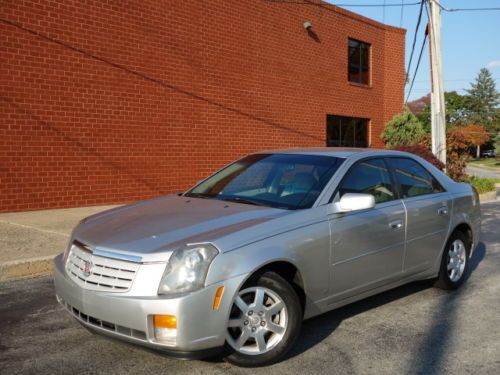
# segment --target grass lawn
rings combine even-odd
[[[500,169],[500,158],[480,158],[482,159],[472,160],[467,163],[474,166],[482,166],[490,168]]]
[[[477,177],[475,176],[469,176],[466,182],[470,184],[477,189],[477,190],[480,194],[483,193],[496,190],[495,184],[500,183],[500,179],[495,178],[495,179]]]

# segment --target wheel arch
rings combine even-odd
[[[297,294],[301,303],[303,313],[306,307],[306,289],[302,275],[299,269],[295,264],[288,260],[278,259],[270,261],[267,263],[260,266],[252,271],[243,283],[243,286],[255,278],[266,272],[275,272],[286,280],[293,287]]]
[[[467,247],[469,257],[472,253],[472,247],[474,243],[475,238],[474,237],[473,229],[472,229],[471,225],[466,222],[462,222],[454,226],[454,228],[450,231],[450,235],[448,236],[447,243],[451,237],[452,237],[454,233],[459,232],[460,232],[467,236],[468,240]]]

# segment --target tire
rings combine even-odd
[[[256,367],[269,365],[278,361],[292,348],[300,332],[303,316],[302,307],[298,296],[293,287],[281,276],[273,272],[266,272],[253,278],[243,286],[235,297],[226,329],[226,349],[228,354],[224,359],[228,362],[241,367]]]
[[[461,286],[464,282],[469,269],[469,258],[471,247],[471,242],[467,235],[459,231],[455,231],[449,239],[444,250],[441,262],[439,274],[435,286],[442,289],[450,290],[454,290]]]

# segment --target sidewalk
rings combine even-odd
[[[6,213],[0,214],[0,281],[13,278],[31,276],[49,272],[52,268],[52,260],[55,256],[63,251],[71,231],[78,222],[85,217],[117,206],[95,206],[91,207],[46,210],[25,212]]]

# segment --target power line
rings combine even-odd
[[[416,26],[413,39],[412,47],[411,51],[408,65],[406,71],[405,84],[406,82],[407,84],[414,53],[416,44],[418,32],[422,17],[424,2],[424,0],[420,1],[420,8]]]
[[[448,12],[468,11],[500,11],[500,7],[496,7],[498,8],[458,8],[442,9]]]
[[[413,77],[407,96],[406,101],[405,99],[405,104],[407,103],[412,91],[414,82],[418,71],[423,53],[425,45],[426,45],[427,37],[427,33],[426,33],[423,40],[422,45],[417,62],[417,63]]]
[[[435,3],[439,6],[439,7],[442,10],[448,12],[468,11],[500,11],[500,7],[493,7],[473,8],[447,8],[442,5],[438,2]]]

